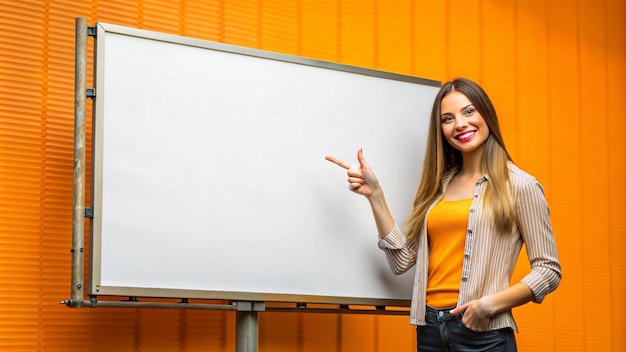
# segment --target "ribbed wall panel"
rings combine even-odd
[[[586,315],[584,311],[572,311],[571,306],[583,307],[587,300],[582,291],[583,260],[585,253],[582,241],[587,234],[582,232],[582,214],[585,208],[581,201],[582,182],[580,173],[581,165],[580,155],[581,151],[579,102],[581,98],[577,59],[581,44],[577,36],[577,11],[569,0],[551,1],[548,5],[548,73],[550,102],[548,106],[548,119],[551,131],[552,177],[546,186],[551,187],[546,190],[551,202],[553,226],[560,250],[559,254],[564,270],[564,279],[554,297],[554,313],[559,321],[577,321],[581,324],[573,324],[566,329],[561,329],[556,325],[559,333],[555,335],[555,351],[580,351],[584,350],[582,337],[585,333],[583,321]]]
[[[141,326],[139,324],[139,309],[126,309],[95,308],[89,314],[94,317],[88,321],[89,331],[85,338],[89,344],[89,350],[95,352],[103,352],[112,351],[129,352],[140,351],[139,338]]]
[[[68,297],[70,270],[67,266],[71,246],[72,184],[66,181],[73,178],[73,134],[74,72],[73,68],[75,44],[74,45],[75,21],[72,12],[76,11],[80,13],[90,11],[89,4],[66,1],[50,1],[45,4],[45,20],[44,65],[42,75],[43,116],[46,126],[44,140],[45,157],[44,162],[45,182],[42,186],[43,200],[42,252],[45,259],[42,264],[43,274],[42,282],[43,286],[42,306],[43,320],[49,327],[50,333],[44,333],[41,339],[42,350],[49,351],[79,350],[88,348],[88,341],[72,337],[76,335],[86,335],[89,327],[85,322],[85,314],[67,314],[67,309],[58,302]]]
[[[406,337],[412,337],[415,333],[415,327],[408,324],[406,324],[406,317],[400,316],[379,316],[377,319],[377,348],[373,351],[416,351],[417,349],[416,339]]]
[[[364,316],[347,314],[341,317],[341,349],[338,351],[376,351],[378,348],[378,338],[376,328],[376,317],[372,315],[368,315]],[[389,348],[388,344],[385,349]]]
[[[315,0],[301,0],[301,12],[300,39],[301,43],[300,50],[300,55],[310,58],[333,62],[338,62],[339,34],[339,12],[338,1],[334,2],[326,3]]]
[[[183,313],[177,310],[155,310],[139,309],[139,318],[138,325],[140,329],[138,336],[138,345],[142,350],[149,351],[173,351],[178,349],[179,343],[179,321],[178,316]]]
[[[404,0],[377,0],[376,5],[376,25],[377,31],[376,64],[376,68],[381,70],[394,72],[410,73],[412,60],[414,59],[413,54],[412,11],[412,2]]]
[[[446,55],[447,50],[446,33],[447,24],[446,23],[447,9],[445,1],[426,1],[412,0],[412,26],[414,45],[414,60],[410,74],[417,76],[428,78],[440,77],[437,80],[444,80],[448,77]]]
[[[226,43],[236,45],[254,48],[260,48],[262,32],[260,24],[260,9],[259,5],[260,1],[236,0],[232,0],[225,3],[224,22],[224,38]]]
[[[234,319],[235,313],[231,312],[209,311],[184,311],[185,315],[180,317],[180,321],[185,323],[180,325],[180,336],[179,340],[185,347],[185,351],[196,351],[200,352],[208,350],[215,351],[229,351],[233,350],[233,344],[229,340],[227,327],[229,314]]]
[[[70,295],[70,264],[73,158],[74,48],[75,17],[87,17],[90,24],[100,21],[337,62],[443,80],[462,75],[479,81],[488,91],[499,113],[507,146],[516,161],[540,180],[546,191],[565,276],[560,288],[541,305],[529,304],[514,310],[522,333],[517,335],[520,350],[563,351],[623,351],[626,347],[623,298],[626,294],[626,161],[623,156],[626,144],[621,132],[626,106],[626,6],[622,0],[589,1],[545,0],[514,1],[330,0],[204,0],[80,0],[0,0],[0,351],[235,351],[235,316],[234,312],[96,308],[70,309],[58,303]],[[405,317],[324,314],[260,313],[259,351],[415,351],[415,331]],[[529,268],[523,256],[513,278],[518,280]],[[87,181],[91,180],[90,137],[88,133]],[[89,38],[88,66],[93,65],[93,38]],[[611,311],[606,317],[596,313],[599,303]],[[86,259],[89,249],[88,225],[86,232]],[[88,69],[88,88],[94,82]],[[92,195],[87,187],[87,205]]]
[[[274,51],[294,55],[300,55],[300,6],[299,1],[267,0],[259,1],[260,5],[260,35],[260,48],[264,50]]]
[[[548,72],[546,64],[548,59],[548,47],[545,43],[547,33],[545,24],[548,19],[545,1],[541,0],[529,0],[517,5],[515,20],[516,56],[516,72],[514,76],[516,80],[515,123],[517,133],[515,155],[515,160],[523,167],[529,170],[533,170],[533,175],[542,183],[547,182],[551,179],[550,170],[550,127],[548,118],[539,119],[548,115],[549,97],[548,86]],[[521,144],[534,146],[534,148],[520,148]],[[537,153],[536,150],[547,151],[543,153]]]
[[[112,23],[125,26],[138,27],[140,22],[139,13],[139,1],[115,0],[107,0],[105,1],[94,1],[95,11],[95,17],[91,20],[101,22]],[[80,16],[89,18],[88,14],[83,14]],[[94,25],[91,21],[89,25]]]
[[[579,155],[581,166],[580,171],[582,186],[579,202],[587,209],[594,209],[594,211],[583,211],[581,221],[582,245],[587,253],[604,253],[604,255],[584,255],[581,279],[586,283],[581,288],[581,293],[586,301],[611,302],[611,284],[610,257],[606,254],[610,252],[610,238],[600,241],[593,234],[609,234],[609,216],[608,195],[613,185],[609,184],[608,173],[597,170],[608,170],[608,157],[611,152],[608,148],[607,132],[607,123],[613,114],[607,111],[606,94],[606,51],[602,48],[605,41],[604,8],[595,4],[582,2],[577,5],[578,39],[581,44],[590,43],[589,50],[580,50],[578,55],[580,94],[578,107],[580,130],[578,142],[581,146]],[[600,325],[606,320],[586,311],[582,322],[586,337],[584,343],[586,349],[610,350],[612,340],[604,338]],[[606,120],[593,118],[595,116],[607,116]]]
[[[375,26],[376,22],[375,5],[375,0],[341,0],[339,3],[339,29],[340,33],[339,62],[350,65],[374,68],[376,64],[376,43]]]
[[[445,39],[448,46],[448,50],[444,58],[447,60],[447,75],[450,77],[463,76],[474,80],[479,81],[481,77],[481,58],[482,40],[481,25],[489,23],[482,16],[482,1],[465,1],[455,2],[451,1],[447,4],[454,3],[453,7],[449,4],[446,10],[447,17],[446,20],[447,30]]]
[[[339,315],[331,314],[301,314],[302,324],[302,352],[314,352],[321,351],[336,352],[340,351],[340,345],[341,339],[340,337],[341,331],[338,327],[340,323]]]
[[[506,3],[495,1],[481,1],[481,10],[479,34],[458,35],[460,43],[457,52],[462,53],[462,47],[470,47],[466,57],[474,57],[473,51],[475,46],[481,50],[478,58],[478,70],[476,79],[481,81],[485,90],[489,92],[490,98],[496,107],[498,113],[503,119],[500,126],[508,152],[516,159],[518,148],[517,83],[517,59],[516,55],[518,51],[516,9],[513,3]],[[457,72],[448,72],[453,76],[468,75],[476,69],[470,69],[467,73]],[[480,42],[476,42],[467,35],[479,35]],[[448,35],[454,37],[454,32]],[[473,14],[469,19],[474,20]]]
[[[0,5],[0,176],[0,313],[0,349],[10,351],[29,351],[38,350],[41,337],[41,304],[42,282],[41,263],[43,259],[41,236],[41,188],[43,177],[41,170],[43,157],[42,138],[43,125],[41,105],[41,80],[44,33],[43,23],[44,11],[40,4],[24,2],[8,8],[5,4]]]
[[[604,8],[604,49],[606,57],[606,77],[607,145],[607,157],[608,167],[607,174],[609,187],[608,202],[607,206],[609,214],[608,231],[609,236],[608,241],[609,251],[605,254],[609,257],[610,283],[610,302],[615,304],[609,321],[611,336],[611,345],[614,350],[626,347],[626,320],[619,318],[626,315],[626,305],[615,302],[621,302],[626,295],[626,239],[624,235],[626,227],[626,188],[620,186],[626,179],[625,157],[621,151],[626,150],[626,141],[622,133],[624,118],[615,118],[614,112],[626,110],[626,67],[624,63],[626,56],[626,21],[622,15],[626,13],[626,1],[609,1]]]
[[[298,314],[288,314],[273,312],[259,314],[258,345],[259,351],[285,352],[292,351],[297,351],[302,349],[302,340],[298,326]]]
[[[180,15],[181,11],[178,1],[158,0],[138,0],[139,8],[139,27],[143,29],[152,30],[168,33],[178,34],[181,28],[181,24],[183,20]]]
[[[220,42],[224,42],[224,1],[208,1],[204,2],[186,1],[182,1],[182,22],[181,20],[182,29],[180,35],[214,41]]]

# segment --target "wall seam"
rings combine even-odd
[[[577,0],[574,7],[575,13],[575,20],[576,40],[575,44],[576,48],[576,85],[577,107],[578,117],[577,121],[578,125],[578,138],[581,146],[583,140],[582,117],[580,113],[582,107],[582,103],[580,97],[580,93],[582,90],[581,77],[582,79],[581,45],[580,4],[580,0]],[[583,158],[583,148],[579,148],[578,154],[579,164],[578,172],[580,181],[579,187],[580,189],[580,197],[579,204],[584,204],[585,196],[584,177],[583,166],[581,165]],[[583,245],[580,248],[580,253],[583,282],[586,274],[584,270],[586,259]],[[581,338],[583,349],[586,347],[586,326],[583,322],[582,327],[583,333]],[[581,320],[582,322],[586,321],[586,311],[583,309],[581,313]],[[580,215],[580,228],[583,229],[585,221],[584,217]],[[585,301],[585,291],[581,290],[582,301]]]
[[[45,327],[43,323],[46,317],[44,296],[46,281],[45,262],[44,264],[46,241],[45,231],[46,229],[46,201],[47,197],[46,193],[47,183],[47,150],[46,146],[47,132],[48,91],[49,69],[49,51],[50,29],[50,0],[44,1],[44,12],[42,50],[42,65],[40,86],[41,92],[41,115],[40,138],[41,151],[40,152],[40,185],[39,226],[40,230],[39,234],[38,263],[39,276],[40,280],[38,284],[38,313],[39,317],[38,322],[37,344],[41,349],[45,349]]]

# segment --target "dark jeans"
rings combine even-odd
[[[453,308],[443,309],[435,309],[427,306],[426,319],[426,326],[417,326],[417,348],[419,352],[516,352],[517,350],[514,333],[511,328],[484,331],[480,332],[471,330],[463,325],[461,319],[463,315],[450,315],[449,310]]]

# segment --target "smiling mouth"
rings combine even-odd
[[[470,131],[456,136],[455,138],[460,141],[464,141],[468,140],[474,136],[476,132],[477,131]]]

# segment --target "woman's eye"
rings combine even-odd
[[[446,123],[451,121],[454,119],[450,116],[446,116],[442,117],[441,121],[442,123]]]
[[[468,108],[470,109],[465,110],[465,115],[469,115],[473,114],[475,110],[472,108]]]

